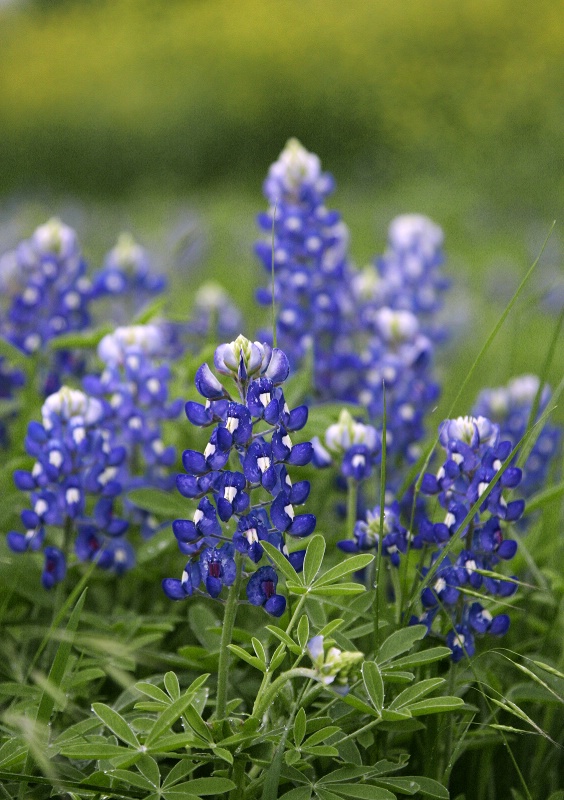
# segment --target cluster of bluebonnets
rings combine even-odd
[[[73,230],[53,219],[0,261],[0,280],[7,303],[0,321],[0,334],[25,354],[34,354],[42,371],[38,392],[46,393],[41,422],[30,422],[24,448],[36,461],[31,470],[15,472],[16,487],[29,494],[30,506],[20,515],[24,531],[10,531],[7,544],[15,551],[44,551],[43,586],[50,588],[63,579],[70,556],[121,573],[135,564],[135,533],[149,538],[164,524],[128,496],[136,489],[178,490],[187,500],[186,518],[173,521],[172,530],[185,565],[180,578],[165,578],[162,589],[172,601],[201,595],[225,602],[232,587],[245,588],[246,601],[279,618],[288,606],[279,575],[262,544],[272,545],[300,572],[306,551],[298,544],[315,530],[315,515],[296,511],[309,498],[310,482],[293,479],[294,470],[311,462],[317,468],[335,468],[336,485],[349,493],[347,524],[335,513],[337,554],[370,551],[381,554],[391,575],[409,567],[420,585],[420,613],[411,616],[402,608],[404,624],[419,622],[449,645],[455,662],[474,653],[476,634],[503,635],[510,623],[504,608],[519,582],[497,571],[518,550],[510,526],[524,527],[525,500],[544,485],[561,445],[560,429],[548,424],[540,428],[524,464],[517,465],[519,443],[548,406],[551,390],[532,375],[514,379],[507,387],[482,391],[470,416],[444,420],[438,427],[438,441],[445,454],[423,462],[423,441],[434,434],[427,419],[441,392],[434,368],[436,350],[449,336],[440,314],[449,283],[442,270],[443,231],[422,215],[401,215],[390,224],[386,252],[362,269],[348,255],[348,231],[339,214],[325,205],[335,183],[316,157],[292,139],[270,170],[264,187],[269,209],[257,219],[264,236],[255,248],[268,274],[268,285],[257,292],[258,301],[276,309],[276,332],[260,332],[254,341],[239,333],[243,317],[220,286],[209,284],[197,293],[191,318],[178,325],[159,320],[135,325],[135,312],[166,287],[164,277],[153,274],[147,254],[130,236],[122,236],[100,270],[89,277]],[[183,472],[176,474],[177,452],[167,441],[165,426],[179,415],[184,401],[169,399],[175,360],[217,341],[213,369],[202,363],[194,383],[204,402],[187,401],[184,409],[191,426],[210,430],[206,446],[182,453]],[[96,359],[86,350],[48,348],[62,334],[87,330],[99,321],[103,299],[117,329],[99,340]],[[304,441],[309,406],[320,403],[348,404],[321,437]],[[15,398],[24,377],[4,360],[0,363],[1,397]],[[291,372],[304,374],[302,403],[290,410],[282,387]]]
[[[186,473],[177,477],[178,490],[186,497],[200,500],[192,520],[175,520],[173,530],[181,551],[191,556],[180,579],[166,579],[163,584],[166,594],[173,599],[182,599],[193,594],[202,585],[211,597],[218,597],[223,587],[232,585],[238,572],[234,553],[239,552],[254,564],[260,563],[264,553],[261,542],[267,541],[281,551],[298,570],[302,568],[305,550],[288,552],[285,535],[303,539],[313,532],[317,520],[313,514],[296,514],[294,506],[304,504],[311,488],[307,481],[292,483],[287,466],[304,466],[312,459],[313,449],[310,442],[293,444],[290,434],[303,428],[307,422],[308,410],[305,405],[289,410],[281,386],[290,373],[289,361],[282,350],[250,341],[241,335],[234,341],[216,348],[214,359],[215,370],[231,379],[233,387],[226,388],[205,363],[196,374],[196,389],[206,400],[206,405],[188,401],[185,412],[192,425],[214,428],[204,451],[186,450],[182,456]],[[278,575],[272,566],[266,564],[251,573],[246,585],[247,600],[252,604],[262,606],[273,616],[282,616],[286,607],[286,597],[277,593]],[[233,529],[229,537],[226,533],[230,524]]]

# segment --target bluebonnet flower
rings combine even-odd
[[[169,402],[168,397],[171,372],[168,364],[162,363],[167,347],[166,336],[158,325],[149,324],[118,328],[99,342],[98,356],[106,366],[100,376],[91,375],[84,378],[84,386],[90,394],[106,401],[111,410],[105,424],[112,432],[113,440],[125,449],[126,457],[119,477],[125,491],[145,486],[167,489],[175,484],[169,469],[176,461],[176,449],[163,442],[163,424],[179,415],[182,404],[180,400]],[[129,515],[142,523],[142,531],[146,537],[155,532],[155,525],[150,524],[151,516],[128,503]]]
[[[473,411],[477,415],[481,414],[490,418],[499,426],[501,437],[511,442],[514,448],[526,433],[535,399],[539,390],[540,381],[536,375],[523,375],[510,380],[507,386],[481,391]],[[547,422],[543,426],[523,467],[523,479],[519,487],[520,494],[527,498],[546,484],[546,478],[560,451],[562,438],[562,431],[559,425]],[[549,385],[545,385],[540,393],[536,418],[531,422],[536,423],[550,402],[551,392]]]
[[[26,532],[10,531],[7,536],[8,545],[14,552],[37,551],[43,547],[48,526],[63,528],[66,536],[76,533],[75,552],[79,560],[96,559],[101,566],[119,571],[124,561],[123,552],[127,553],[127,545],[121,545],[128,523],[115,514],[116,502],[122,488],[116,477],[126,454],[124,448],[113,446],[110,433],[104,425],[108,409],[102,402],[77,390],[62,387],[58,392],[49,396],[42,407],[42,422],[29,423],[25,445],[27,453],[37,459],[31,471],[16,470],[13,480],[19,489],[30,493],[31,508],[23,511],[20,517]],[[45,564],[42,580],[44,587],[50,588],[64,578],[68,541],[62,547],[50,544],[44,548]]]
[[[381,447],[380,435],[374,427],[355,420],[347,410],[343,409],[340,414],[338,422],[330,426],[325,432],[325,444],[329,452],[339,459],[342,476],[360,482],[371,475],[373,467],[380,453]],[[317,442],[315,459],[318,466],[322,466],[326,460],[320,447]]]
[[[293,366],[297,366],[309,350],[313,349],[313,381],[315,390],[320,399],[343,398],[343,393],[331,384],[341,382],[351,363],[358,366],[360,362],[351,347],[349,336],[350,321],[354,313],[349,285],[351,273],[347,259],[348,231],[337,212],[327,209],[324,202],[335,186],[329,173],[323,173],[317,156],[309,152],[295,139],[290,139],[277,161],[272,165],[264,185],[264,193],[270,205],[269,211],[259,216],[258,222],[266,237],[255,248],[269,276],[272,268],[272,250],[271,233],[274,224],[274,298],[278,307],[278,340]],[[256,294],[260,303],[269,304],[272,300],[272,289],[263,289]]]
[[[421,599],[424,610],[422,617],[414,617],[410,622],[423,622],[429,629],[445,615],[448,619],[447,645],[451,648],[454,662],[475,651],[475,634],[503,635],[509,626],[509,617],[504,614],[492,616],[490,611],[480,603],[468,601],[468,596],[475,596],[476,592],[503,599],[511,596],[518,588],[515,580],[495,576],[496,567],[503,561],[510,561],[516,553],[518,543],[504,534],[505,526],[520,519],[524,509],[524,500],[507,501],[505,493],[519,485],[522,473],[517,467],[508,466],[473,516],[463,525],[472,507],[478,503],[511,454],[510,441],[500,441],[500,428],[488,418],[469,416],[444,421],[439,430],[439,440],[446,453],[446,460],[435,475],[425,473],[420,488],[425,495],[436,495],[446,514],[443,521],[423,520],[410,545],[415,548],[429,547],[431,554],[431,566],[422,568],[423,577],[433,570],[433,576],[422,592]],[[444,546],[456,535],[462,546],[454,550],[455,558],[443,555]]]
[[[382,554],[390,559],[391,564],[397,567],[400,562],[400,555],[407,552],[410,537],[407,530],[400,522],[400,511],[399,504],[395,501],[390,505],[384,508],[382,548]],[[338,547],[345,552],[350,553],[364,552],[378,549],[380,530],[380,507],[376,505],[375,509],[366,511],[366,519],[357,520],[353,533],[353,539],[338,541]]]
[[[397,217],[391,222],[388,231],[388,248],[382,257],[378,259],[376,265],[379,277],[378,292],[381,305],[396,310],[406,310],[415,314],[423,326],[425,334],[433,339],[442,338],[444,331],[433,322],[442,305],[442,296],[450,283],[440,269],[444,260],[442,249],[444,239],[443,230],[429,218],[419,214],[405,214]]]
[[[304,481],[292,483],[286,467],[307,464],[314,454],[311,442],[293,444],[291,434],[305,426],[308,408],[288,409],[281,386],[289,374],[289,361],[281,350],[240,337],[218,347],[213,362],[218,373],[230,379],[237,391],[235,398],[205,363],[196,371],[195,386],[206,401],[204,405],[191,401],[186,404],[186,415],[191,423],[200,427],[213,427],[205,451],[185,450],[182,461],[186,474],[177,475],[177,487],[183,496],[199,501],[193,520],[175,520],[172,529],[182,552],[191,556],[181,581],[166,579],[162,587],[169,598],[179,600],[201,590],[215,598],[235,581],[236,559],[245,556],[254,565],[260,562],[264,554],[261,542],[269,542],[287,557],[296,570],[303,566],[303,551],[288,552],[284,535],[300,538],[310,535],[316,526],[313,514],[296,514],[294,506],[303,504],[309,493],[309,484]],[[276,592],[278,578],[273,566],[261,566],[248,578],[247,599],[251,604],[263,606],[268,613],[279,617],[285,610],[285,599]]]
[[[192,349],[201,349],[202,344],[236,336],[237,332],[241,328],[242,320],[242,314],[232,301],[227,292],[221,285],[212,280],[201,285],[196,292],[190,319],[186,326],[189,339],[193,344]]]
[[[316,399],[356,403],[367,409],[371,423],[382,425],[385,386],[387,412],[388,484],[392,491],[400,486],[406,464],[414,463],[420,455],[419,443],[424,435],[424,419],[439,397],[439,387],[433,375],[434,346],[446,335],[435,319],[442,305],[442,295],[448,284],[441,271],[443,232],[434,222],[420,215],[403,215],[390,224],[388,247],[384,256],[362,271],[353,268],[347,257],[348,233],[338,214],[325,208],[326,199],[335,186],[332,177],[323,172],[318,158],[292,139],[271,167],[263,189],[270,205],[269,212],[258,218],[265,237],[255,248],[269,276],[274,270],[274,298],[278,311],[278,339],[294,366],[302,363],[307,352],[311,350],[313,392]],[[260,303],[271,303],[272,288],[265,288],[257,294]],[[351,475],[359,472],[351,462],[347,468]]]
[[[346,694],[349,690],[349,684],[360,678],[360,666],[364,658],[364,654],[358,651],[343,651],[334,646],[326,646],[331,643],[325,641],[323,635],[317,635],[308,642],[307,649],[319,679],[323,684],[332,686],[339,694]]]
[[[86,274],[86,264],[81,254],[75,232],[57,219],[52,219],[35,230],[30,238],[21,242],[15,250],[4,255],[0,261],[0,286],[7,305],[0,327],[0,334],[26,354],[34,353],[42,349],[47,342],[61,335],[86,328],[90,321],[90,303],[94,296],[92,285]],[[81,356],[64,350],[56,351],[48,367],[48,374],[41,377],[45,385],[45,395],[59,388],[62,376],[70,373],[79,374],[84,365]]]
[[[166,277],[152,273],[150,257],[147,250],[137,243],[129,233],[121,233],[116,244],[106,255],[102,269],[94,274],[92,280],[94,292],[97,298],[119,298],[119,303],[112,304],[112,316],[115,321],[124,323],[130,320],[146,301],[165,290],[167,283]]]

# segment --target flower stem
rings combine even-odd
[[[251,716],[261,719],[282,688],[284,684],[296,677],[302,677],[317,680],[317,675],[314,670],[305,668],[291,669],[283,673],[264,691],[258,696]]]
[[[359,485],[357,481],[350,477],[347,482],[348,491],[347,496],[347,536],[350,540],[354,538],[354,530],[357,518],[358,489]]]
[[[228,591],[228,598],[226,603],[220,644],[216,709],[216,719],[224,719],[226,712],[230,654],[228,647],[231,641],[237,610],[243,575],[242,571],[243,555],[237,551],[235,558],[237,572],[235,581]]]

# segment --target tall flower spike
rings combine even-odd
[[[122,541],[129,523],[115,515],[115,505],[122,488],[117,478],[119,469],[125,457],[125,449],[112,444],[110,432],[105,426],[108,410],[104,403],[77,390],[62,387],[58,392],[48,397],[42,407],[42,423],[30,422],[25,444],[27,452],[37,460],[30,472],[19,470],[14,473],[14,482],[19,489],[30,493],[31,508],[23,511],[20,517],[26,532],[10,531],[6,541],[14,552],[36,551],[42,548],[46,537],[46,526],[58,527],[75,534],[75,553],[79,560],[96,560],[99,565],[121,572],[129,557],[129,546]],[[45,560],[42,582],[45,588],[51,588],[64,577],[68,554],[55,545],[49,544],[44,548]]]
[[[122,233],[113,249],[106,255],[103,266],[93,277],[93,288],[97,298],[120,298],[119,303],[112,303],[112,318],[117,322],[126,322],[134,316],[149,298],[164,291],[168,282],[164,276],[154,274],[151,269],[151,262],[147,250],[137,243],[129,233]]]
[[[504,614],[493,616],[487,606],[497,599],[510,597],[516,590],[518,584],[501,576],[495,577],[496,568],[501,562],[510,560],[516,554],[517,542],[505,536],[504,527],[519,519],[525,507],[522,500],[507,501],[504,493],[520,484],[522,470],[511,466],[507,467],[491,491],[490,485],[511,453],[511,442],[500,440],[500,428],[485,416],[446,419],[440,427],[439,438],[446,453],[446,460],[435,475],[425,474],[421,484],[423,494],[437,495],[439,503],[446,513],[442,521],[423,520],[411,541],[414,548],[430,547],[431,564],[423,569],[424,576],[433,568],[433,577],[421,594],[423,615],[410,621],[424,623],[437,634],[445,636],[454,661],[474,654],[476,634],[503,635],[509,626],[509,617]],[[472,507],[486,494],[487,489],[489,493],[467,526],[461,530],[461,525]],[[444,556],[442,550],[456,532],[460,542],[450,556]],[[484,604],[474,602],[477,592],[484,598]]]
[[[0,262],[0,281],[3,297],[7,304],[0,326],[0,333],[27,355],[42,349],[47,342],[61,335],[86,328],[90,321],[90,303],[94,296],[92,285],[86,274],[86,264],[81,254],[75,232],[57,219],[52,219],[35,230],[30,238],[21,242],[14,251],[4,255]],[[78,376],[84,366],[81,357],[69,351],[58,350],[48,366],[48,375],[41,375],[47,395],[60,387],[62,376],[71,373]]]
[[[292,485],[287,467],[304,465],[312,459],[313,449],[310,442],[293,443],[290,434],[304,427],[307,420],[307,407],[288,410],[281,385],[289,374],[288,359],[282,351],[239,335],[234,341],[220,345],[214,352],[215,369],[233,383],[235,398],[205,363],[196,373],[195,387],[206,400],[205,406],[191,401],[185,405],[189,422],[200,427],[214,426],[204,451],[186,450],[183,455],[184,474],[177,476],[177,485],[181,495],[200,501],[192,520],[175,520],[173,530],[182,553],[191,555],[182,580],[166,579],[162,588],[169,598],[178,600],[200,591],[216,598],[235,581],[235,551],[247,558],[245,569],[250,576],[247,585],[247,602],[262,607],[271,615],[279,616],[285,611],[286,599],[277,592],[278,577],[272,565],[256,566],[265,557],[262,542],[267,541],[283,553],[297,570],[303,563],[303,551],[288,552],[284,536],[301,538],[310,535],[316,526],[313,514],[296,514],[294,507],[306,501],[310,486],[305,480]]]
[[[160,325],[148,324],[118,328],[99,342],[98,355],[105,367],[100,376],[90,375],[85,378],[84,386],[93,395],[105,401],[111,409],[105,421],[114,442],[124,448],[126,456],[119,476],[125,490],[149,486],[165,489],[173,487],[175,481],[169,470],[177,458],[174,446],[167,446],[163,439],[163,424],[179,415],[182,405],[180,400],[169,402],[170,367],[164,361],[168,346],[166,335]],[[156,531],[156,526],[150,515],[128,503],[128,517],[142,524],[143,536],[149,536]]]
[[[513,379],[504,387],[483,390],[478,397],[474,410],[475,416],[484,415],[493,420],[499,427],[501,437],[510,441],[515,447],[525,434],[535,399],[539,391],[540,379],[534,375],[523,375]],[[523,479],[519,487],[519,493],[527,498],[544,486],[549,471],[560,453],[562,441],[562,427],[548,422],[543,426],[523,467]],[[536,419],[534,423],[538,420],[547,407],[552,393],[549,386],[545,385],[540,393]]]

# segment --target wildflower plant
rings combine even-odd
[[[110,432],[103,424],[109,409],[97,399],[65,386],[48,397],[42,407],[42,422],[29,423],[25,445],[27,453],[36,459],[31,471],[15,470],[14,477],[15,487],[29,494],[31,506],[20,513],[25,532],[10,531],[7,536],[8,546],[16,553],[43,550],[44,566],[41,580],[44,587],[50,589],[65,578],[68,559],[72,549],[80,561],[95,560],[100,567],[122,571],[131,559],[131,548],[123,538],[128,526],[127,521],[116,515],[116,502],[123,488],[116,476],[126,454],[125,448],[113,445]]]
[[[3,344],[0,365],[1,419],[10,421],[17,392],[19,418],[5,443],[0,518],[8,535],[0,559],[0,697],[0,790],[7,797],[222,798],[229,800],[397,800],[400,796],[486,800],[511,794],[517,800],[560,800],[562,672],[564,585],[559,571],[562,549],[559,514],[564,488],[559,478],[560,427],[546,419],[563,391],[564,381],[550,394],[548,356],[540,379],[527,375],[481,393],[470,416],[455,416],[481,354],[464,378],[450,371],[461,392],[427,448],[431,412],[442,400],[434,362],[447,333],[441,313],[446,289],[441,228],[424,216],[408,214],[392,220],[384,254],[360,270],[348,256],[348,232],[338,214],[326,206],[335,183],[316,157],[292,139],[270,170],[264,187],[270,210],[258,220],[265,238],[256,248],[273,283],[258,296],[277,313],[277,336],[249,339],[233,330],[241,317],[225,292],[209,284],[192,300],[193,318],[169,324],[153,319],[154,306],[112,332],[89,330],[91,302],[98,297],[119,301],[121,312],[164,288],[152,276],[145,251],[124,236],[90,284],[72,230],[53,220],[1,261],[0,274],[7,310],[0,322],[4,337],[34,358],[14,358],[13,346]],[[30,367],[23,392],[9,359],[47,366],[61,387],[39,401]],[[54,361],[53,350],[81,346],[81,364],[100,364],[83,377],[71,360]],[[29,584],[39,558],[43,589]],[[84,293],[72,309],[64,297],[77,288]],[[177,424],[181,393],[189,425]],[[515,297],[481,350],[488,350]],[[344,484],[348,492],[346,517],[338,498]],[[193,375],[197,400],[182,381]],[[71,570],[80,561],[92,562],[92,569]],[[558,326],[548,354],[557,354]],[[185,437],[181,463],[175,446]]]
[[[511,597],[518,588],[515,577],[508,579],[495,571],[499,564],[512,559],[517,551],[517,541],[507,536],[505,529],[521,517],[525,507],[523,499],[507,500],[506,493],[519,485],[523,474],[519,468],[505,464],[513,451],[510,441],[500,441],[499,427],[486,418],[481,416],[446,420],[440,427],[439,440],[446,453],[446,460],[435,475],[425,473],[420,487],[425,495],[437,495],[440,506],[447,512],[441,522],[423,521],[411,543],[414,548],[423,548],[430,554],[431,566],[423,567],[422,575],[429,578],[421,595],[423,614],[411,621],[425,623],[431,632],[436,616],[446,616],[446,641],[456,662],[475,653],[475,634],[503,635],[509,627],[509,615],[503,614],[493,615],[489,609]],[[443,553],[450,542],[456,546]],[[493,478],[499,478],[494,486]]]
[[[182,459],[186,473],[178,476],[176,485],[183,496],[200,501],[192,520],[175,520],[173,530],[181,552],[190,556],[181,580],[168,579],[163,582],[164,593],[177,601],[202,590],[214,598],[220,597],[223,587],[232,587],[241,571],[244,556],[255,565],[263,558],[262,542],[270,542],[298,569],[303,561],[303,551],[288,553],[285,535],[300,539],[310,535],[316,526],[313,514],[296,514],[293,506],[303,504],[309,494],[309,483],[304,480],[293,485],[287,467],[303,466],[311,460],[314,451],[310,442],[293,444],[290,434],[303,428],[307,421],[307,408],[303,405],[291,411],[286,404],[281,386],[290,373],[288,359],[280,349],[252,342],[241,335],[231,343],[221,345],[215,350],[214,363],[217,371],[233,381],[236,390],[232,394],[204,363],[199,369],[195,379],[197,390],[206,400],[205,406],[194,402],[186,403],[186,415],[191,423],[203,427],[214,427],[204,451],[186,450]],[[287,600],[276,592],[278,577],[274,568],[267,564],[252,574],[246,585],[247,600],[252,604],[262,606],[269,613],[280,617],[284,612]]]
[[[171,469],[176,460],[176,448],[163,442],[163,424],[179,415],[182,405],[182,400],[169,401],[170,365],[164,361],[169,349],[166,331],[158,323],[120,327],[102,338],[98,346],[98,356],[105,366],[100,375],[88,375],[84,380],[84,387],[92,396],[103,400],[108,410],[105,422],[114,442],[124,449],[125,455],[120,472],[120,480],[125,492],[147,487],[170,489],[175,484]],[[135,522],[140,523],[143,537],[150,537],[159,526],[156,518],[128,501],[126,506],[128,513]]]

